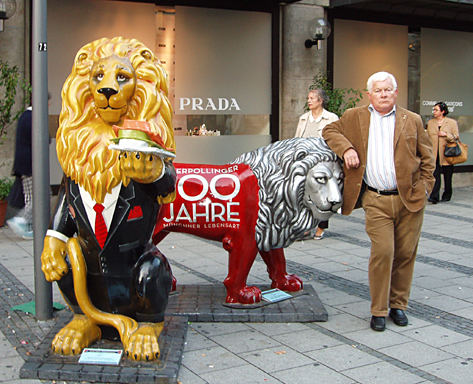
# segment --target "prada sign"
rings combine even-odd
[[[236,99],[232,97],[228,98],[219,98],[181,97],[179,100],[179,111],[183,112],[188,111],[192,111],[193,113],[201,111],[225,112],[238,111],[242,111]]]

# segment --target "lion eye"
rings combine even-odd
[[[318,183],[321,184],[326,184],[327,182],[327,177],[317,177],[315,178]]]
[[[120,82],[124,82],[128,80],[128,77],[122,74],[118,74],[117,76],[117,80]]]
[[[99,74],[95,74],[97,75],[95,76],[98,81],[102,81],[104,77],[104,74],[102,73],[97,73]]]

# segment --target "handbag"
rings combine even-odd
[[[460,150],[460,154],[457,156],[449,156],[451,157],[446,156],[445,159],[448,164],[453,165],[463,163],[467,161],[468,155],[468,145],[458,140],[457,145],[459,146]]]
[[[447,157],[455,157],[460,155],[461,153],[461,149],[459,144],[457,140],[456,142],[452,143],[447,143],[444,150],[444,156]]]

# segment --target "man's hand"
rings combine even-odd
[[[344,162],[347,168],[347,169],[354,168],[358,168],[360,164],[360,161],[357,152],[352,148],[348,148],[343,155]]]

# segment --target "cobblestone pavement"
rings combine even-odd
[[[334,216],[323,240],[297,242],[286,250],[288,273],[296,273],[316,290],[329,315],[327,322],[303,323],[190,323],[178,381],[187,384],[214,383],[361,383],[473,383],[473,187],[455,188],[452,202],[427,206],[417,260],[408,313],[410,324],[406,327],[397,327],[388,318],[386,332],[373,332],[369,327],[369,297],[367,268],[369,255],[369,241],[365,233],[363,211],[359,209],[349,217]],[[38,322],[30,315],[10,310],[13,306],[33,300],[33,242],[18,239],[4,226],[0,231],[0,383],[39,383],[39,380],[19,380],[18,373],[26,358],[54,324],[54,320]],[[180,234],[170,234],[159,247],[170,260],[179,284],[215,284],[224,280],[227,269],[227,256],[221,245]],[[268,284],[265,264],[258,258],[253,267],[249,279],[249,284]],[[63,302],[55,287],[53,300]]]

